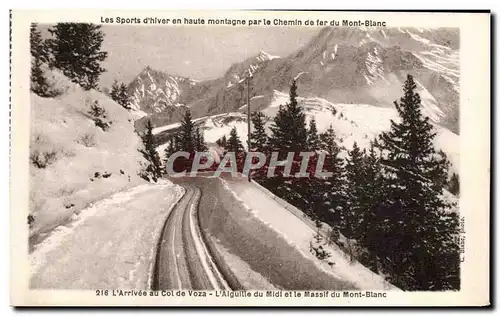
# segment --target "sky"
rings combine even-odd
[[[147,66],[174,75],[187,77],[199,80],[211,79],[219,77],[234,63],[242,61],[249,57],[256,55],[262,50],[270,54],[284,57],[297,50],[319,32],[321,28],[287,27],[261,27],[257,28],[222,26],[215,27],[185,26],[118,26],[104,25],[102,29],[105,35],[103,50],[108,52],[108,56],[102,65],[108,71],[101,75],[100,81],[101,87],[109,87],[115,79],[119,81],[128,83],[143,69]]]

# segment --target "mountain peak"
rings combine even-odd
[[[149,65],[146,65],[138,75],[138,77],[143,76],[150,74],[156,76],[168,76],[168,74],[166,72],[158,70],[153,68]]]
[[[147,65],[146,65],[141,72],[142,73],[149,72],[147,71],[152,71],[153,69],[151,66]]]
[[[257,60],[262,61],[271,60],[276,58],[280,58],[280,56],[275,56],[268,53],[261,49],[257,57],[256,56]]]
[[[149,114],[157,113],[161,113],[167,110],[171,112],[185,106],[183,96],[188,95],[187,91],[196,85],[197,81],[192,79],[168,74],[162,71],[153,69],[151,66],[147,65],[128,86],[128,90],[131,97],[131,103],[134,108],[140,109]]]

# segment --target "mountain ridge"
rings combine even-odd
[[[335,103],[360,103],[392,108],[394,101],[400,99],[402,86],[407,73],[415,77],[422,99],[423,111],[435,122],[459,134],[458,118],[459,114],[459,29],[441,29],[393,28],[378,29],[358,28],[326,28],[322,29],[308,43],[286,57],[274,56],[263,51],[238,63],[233,63],[221,77],[211,80],[197,81],[187,78],[173,82],[168,74],[158,74],[158,79],[140,78],[150,85],[129,85],[129,91],[134,95],[135,105],[151,115],[137,122],[139,129],[146,119],[151,119],[156,126],[164,125],[180,120],[184,111],[189,108],[195,117],[244,110],[246,102],[245,76],[252,75],[250,97],[260,96],[270,97],[274,90],[287,91],[292,80],[298,78],[298,94],[307,97],[319,97]],[[252,102],[252,110],[263,110],[266,102]],[[158,90],[159,82],[164,82],[162,89]]]

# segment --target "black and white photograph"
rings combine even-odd
[[[464,261],[474,260],[475,254],[466,250],[471,217],[476,212],[486,219],[489,211],[480,203],[474,211],[462,198],[475,179],[462,170],[489,166],[473,165],[467,155],[490,153],[488,148],[467,146],[474,138],[465,125],[464,107],[487,110],[490,105],[472,102],[463,92],[464,38],[463,29],[455,24],[404,26],[376,16],[360,13],[358,18],[308,14],[255,13],[170,15],[166,13],[117,15],[97,11],[89,21],[48,20],[25,15],[23,46],[29,64],[23,82],[26,144],[23,204],[27,207],[19,225],[27,253],[18,255],[25,261],[26,291],[84,291],[96,299],[155,299],[156,305],[171,305],[172,300],[235,300],[233,304],[251,305],[245,299],[277,301],[293,296],[308,300],[311,305],[360,304],[392,305],[391,296],[422,292],[459,295],[470,286],[464,280]],[[489,131],[489,115],[483,126]]]

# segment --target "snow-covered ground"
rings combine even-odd
[[[42,243],[38,244],[30,256],[31,275],[30,288],[73,289],[90,289],[109,288],[132,289],[148,289],[150,285],[156,247],[164,222],[171,209],[184,193],[184,189],[166,180],[159,184],[143,184],[115,194],[92,205],[73,217],[67,225],[57,227]]]
[[[134,131],[134,115],[102,93],[95,90],[85,91],[57,71],[46,70],[45,73],[53,87],[61,92],[59,96],[52,98],[42,98],[34,94],[31,95],[30,160],[37,158],[41,164],[37,165],[30,161],[30,212],[35,218],[29,235],[43,234],[70,219],[72,215],[92,203],[118,191],[143,183],[138,174],[142,157],[138,150],[142,143],[140,139]],[[88,112],[95,101],[107,112],[106,120],[112,123],[106,132],[96,126]]]
[[[318,260],[310,251],[310,245],[316,232],[314,228],[309,225],[299,210],[290,205],[285,202],[274,197],[264,189],[255,184],[249,184],[246,180],[242,181],[237,179],[222,180],[227,190],[231,192],[235,198],[241,201],[246,209],[253,215],[279,234],[293,246],[305,257],[314,262],[319,269],[341,280],[352,283],[359,288],[365,290],[400,290],[384,280],[381,276],[376,274],[356,261],[351,262],[350,257],[334,244],[322,246],[332,255],[327,261],[334,263],[331,267],[326,261]]]

